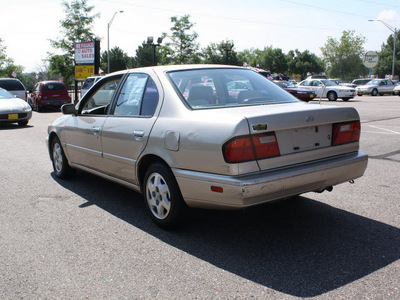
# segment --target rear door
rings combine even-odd
[[[154,81],[149,75],[142,73],[131,73],[124,82],[120,92],[112,108],[111,113],[105,122],[102,131],[102,145],[104,160],[103,164],[108,174],[128,182],[137,184],[136,173],[136,169],[137,159],[143,151],[147,144],[151,131],[156,120],[156,109],[159,102],[159,93]]]

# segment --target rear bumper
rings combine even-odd
[[[42,107],[60,107],[64,104],[71,103],[71,100],[43,100],[39,102],[39,106]]]
[[[175,175],[186,203],[191,207],[214,208],[241,208],[255,205],[287,197],[312,191],[316,191],[361,177],[367,167],[368,157],[365,153],[358,152],[348,154],[298,165],[281,168],[263,172],[240,176],[232,176],[218,175],[178,169],[172,169]],[[215,192],[211,191],[211,186],[216,186],[222,188],[223,192]]]

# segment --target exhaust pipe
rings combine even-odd
[[[314,191],[315,192],[319,193],[323,193],[325,191],[331,192],[333,190],[333,186],[329,186],[327,187],[326,187],[322,189]]]

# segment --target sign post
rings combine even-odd
[[[100,63],[100,41],[92,41],[90,42],[83,42],[75,43],[75,104],[78,98],[78,91],[77,81],[84,81],[86,78],[99,73]]]

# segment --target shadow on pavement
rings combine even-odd
[[[173,231],[165,231],[153,224],[145,209],[141,196],[133,191],[86,173],[78,172],[74,178],[68,181],[60,180],[52,175],[59,184],[83,198],[87,202],[80,205],[82,209],[90,205],[95,205],[107,212],[175,247],[209,263],[217,267],[269,288],[298,297],[312,297],[331,291],[368,275],[400,259],[400,229],[303,197],[298,197],[294,199],[256,207],[242,211],[233,211],[229,212],[196,210],[190,212],[190,217],[180,229]]]

